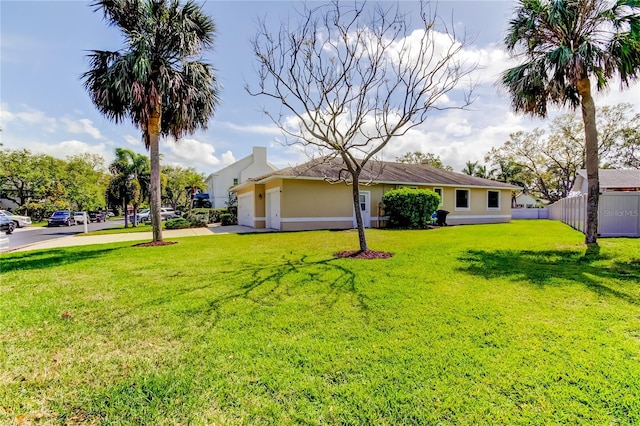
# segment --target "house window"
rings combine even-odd
[[[458,210],[468,210],[470,206],[470,197],[469,190],[465,189],[456,189],[455,194],[456,192],[456,197],[455,208]]]
[[[238,185],[239,181],[238,178],[234,178],[233,181],[233,185],[235,185],[233,186]]]
[[[441,188],[434,188],[434,192],[437,193],[440,197],[440,202],[439,206],[442,206],[444,201],[443,200],[443,189]]]
[[[493,191],[489,190],[487,193],[487,208],[490,209],[500,209],[500,191]]]

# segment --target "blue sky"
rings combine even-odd
[[[17,149],[24,148],[60,157],[86,152],[101,154],[107,163],[113,159],[115,147],[125,147],[141,153],[145,152],[138,130],[129,124],[113,124],[96,111],[81,83],[80,76],[88,67],[86,55],[91,49],[116,50],[121,48],[122,40],[119,31],[105,24],[101,15],[84,1],[21,1],[0,0],[0,111],[1,141],[6,148]],[[195,168],[206,175],[250,154],[253,145],[268,147],[268,160],[277,166],[284,167],[306,160],[299,152],[279,144],[280,132],[260,110],[266,100],[250,96],[243,88],[256,82],[255,64],[249,41],[255,34],[256,21],[264,16],[274,24],[293,16],[300,3],[288,1],[209,1],[204,3],[204,10],[215,20],[217,31],[214,51],[206,54],[204,59],[217,69],[217,76],[223,87],[221,104],[206,130],[178,142],[162,141],[163,163]],[[514,115],[510,110],[509,100],[496,84],[499,73],[511,64],[499,45],[516,1],[464,1],[440,0],[439,15],[454,22],[458,34],[465,32],[475,39],[464,54],[480,63],[478,97],[470,111],[452,111],[431,117],[421,126],[403,138],[392,141],[384,153],[384,160],[391,160],[409,151],[419,150],[440,155],[444,162],[459,171],[467,160],[481,161],[490,148],[504,143],[511,132],[545,126],[546,121]],[[624,102],[632,103],[640,111],[640,84],[621,93],[614,83],[606,95],[598,95],[596,101],[599,106]],[[401,8],[409,10],[417,5],[411,1],[400,1]]]

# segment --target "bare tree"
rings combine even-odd
[[[465,63],[460,57],[467,40],[461,41],[421,2],[419,13],[410,15],[419,20],[419,26],[412,28],[407,16],[402,14],[397,4],[386,9],[379,5],[369,6],[363,3],[334,2],[315,8],[304,7],[299,13],[300,21],[297,27],[290,23],[283,24],[277,34],[270,33],[264,20],[260,21],[257,35],[252,42],[254,53],[258,61],[259,88],[246,88],[253,95],[263,95],[276,100],[282,106],[277,113],[265,108],[265,112],[284,132],[286,144],[303,146],[308,156],[320,155],[328,160],[340,157],[344,168],[335,176],[326,176],[327,180],[342,181],[352,185],[355,214],[361,251],[368,250],[359,203],[360,173],[392,139],[423,123],[431,110],[460,109],[471,105],[473,84],[469,77],[476,67]],[[467,81],[466,90],[461,90],[460,102],[451,102],[445,95]]]

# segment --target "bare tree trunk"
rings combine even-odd
[[[369,251],[368,249],[365,232],[360,205],[360,201],[359,196],[360,196],[359,185],[359,176],[353,175],[353,184],[352,191],[355,215],[358,234],[359,243],[361,252]]]
[[[160,163],[159,144],[161,114],[156,110],[150,114],[148,127],[149,137],[150,163],[150,216],[153,234],[153,242],[158,242],[163,241],[162,232],[161,209]]]
[[[589,78],[588,77],[581,79],[578,83],[578,88],[581,98],[581,108],[585,131],[585,140],[586,166],[588,182],[586,222],[585,244],[597,244],[598,219],[598,210],[600,190],[599,187],[599,169],[598,138],[596,124],[596,117],[595,104],[591,94],[591,90]]]

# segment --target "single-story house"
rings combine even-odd
[[[640,191],[640,170],[626,169],[599,169],[599,184],[601,193],[613,191],[630,192],[635,192]],[[572,192],[580,194],[587,194],[588,190],[588,181],[586,169],[578,169],[576,172],[576,178]]]
[[[269,228],[286,231],[324,229],[344,229],[356,227],[351,184],[347,181],[336,182],[338,176],[346,177],[343,161],[339,158],[329,159],[324,157],[293,167],[285,168],[241,183],[231,189],[238,196],[238,224],[257,228]],[[423,164],[413,164],[370,161],[360,177],[360,203],[365,227],[385,227],[386,221],[382,197],[386,191],[403,187],[430,189],[440,194],[442,201],[440,208],[449,212],[447,223],[451,225],[507,222],[511,221],[511,191],[522,189],[513,185],[436,168]]]
[[[267,161],[267,149],[264,147],[253,147],[252,154],[237,161],[217,171],[210,174],[205,180],[207,187],[205,192],[209,194],[209,198],[214,208],[222,208],[226,207],[229,200],[229,189],[233,186],[246,181],[251,178],[275,171],[278,168]]]
[[[523,192],[521,192],[516,195],[515,200],[515,208],[534,208],[538,206],[538,201],[534,198]]]

